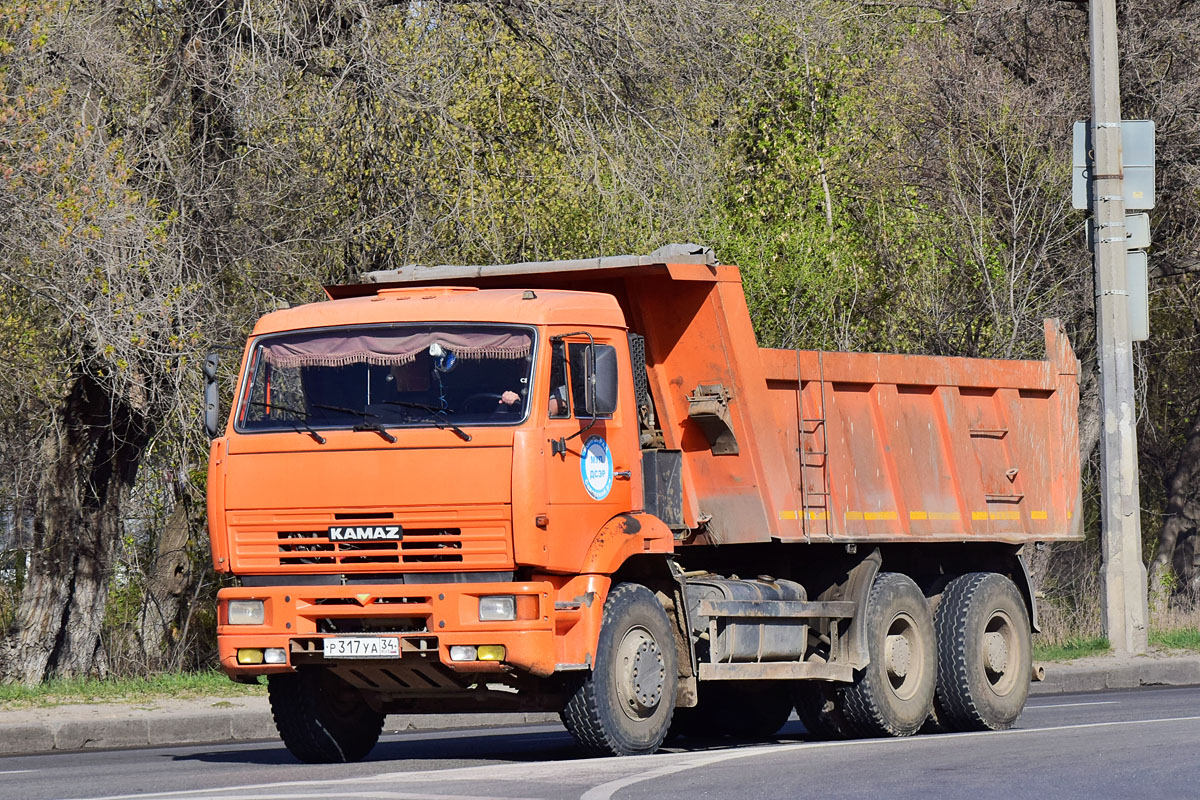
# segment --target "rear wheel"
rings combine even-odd
[[[660,747],[668,732],[674,709],[677,680],[675,643],[669,620],[662,606],[650,590],[638,584],[622,583],[613,589],[605,603],[594,668],[580,682],[561,712],[563,723],[580,745],[597,755],[632,755],[653,753]]]
[[[857,676],[856,681],[845,688],[843,693],[845,715],[855,732],[863,736],[907,736],[915,734],[930,716],[936,681],[936,652],[933,622],[925,596],[911,579],[899,573],[880,573],[872,586],[868,599],[866,616],[869,663]]]
[[[286,747],[299,760],[310,763],[334,763],[358,761],[367,755],[377,743],[384,721],[384,714],[371,709],[357,690],[326,670],[303,670],[295,673],[270,675],[268,679],[268,692],[275,724]]]
[[[1031,629],[1024,599],[1010,579],[997,573],[971,573],[955,579],[945,589],[935,615],[938,649],[938,667],[936,718],[943,728],[954,731],[999,730],[1011,727],[1022,713],[1029,692],[1032,667]]]
[[[819,740],[839,740],[849,738],[853,733],[844,711],[843,696],[845,685],[819,681],[801,681],[795,688],[793,695],[797,715],[812,738]]]

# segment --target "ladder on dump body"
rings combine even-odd
[[[823,351],[818,351],[820,409],[818,417],[804,417],[803,383],[800,367],[800,351],[797,351],[798,460],[800,471],[801,508],[799,513],[803,535],[806,541],[810,542],[815,522],[824,522],[822,533],[832,538],[832,510],[830,500],[828,462],[829,453],[825,398],[825,385],[823,369]],[[819,469],[819,491],[809,491],[808,486],[808,473],[809,469]],[[819,433],[820,438],[819,449],[815,440]],[[805,447],[806,443],[811,444],[811,450]]]

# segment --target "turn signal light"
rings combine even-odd
[[[539,618],[539,599],[537,595],[517,595],[515,599],[516,613],[516,618],[520,620],[534,620]]]

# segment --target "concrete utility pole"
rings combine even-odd
[[[1147,573],[1141,557],[1140,507],[1135,422],[1132,346],[1129,329],[1126,283],[1125,203],[1123,197],[1122,146],[1115,0],[1091,0],[1089,9],[1092,106],[1091,130],[1094,156],[1091,187],[1097,325],[1101,402],[1101,513],[1103,549],[1104,627],[1115,652],[1129,654],[1141,653],[1147,650]]]

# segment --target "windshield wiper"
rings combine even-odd
[[[326,443],[326,439],[322,436],[307,422],[308,412],[303,411],[272,403],[251,401],[248,405],[265,409],[269,412],[274,409],[287,413],[299,415],[300,419],[280,421],[292,423],[296,426],[297,433],[302,428],[312,436],[318,443],[322,445]]]
[[[382,437],[390,443],[396,443],[396,437],[388,432],[377,420],[378,415],[371,412],[343,407],[323,404],[312,404],[313,407],[357,416],[364,421],[353,427],[353,431],[371,431],[379,433]]]
[[[438,429],[450,429],[464,441],[472,441],[472,436],[450,421],[447,410],[426,404],[402,401],[381,401],[381,404],[390,405],[427,411],[433,416],[432,423]]]

